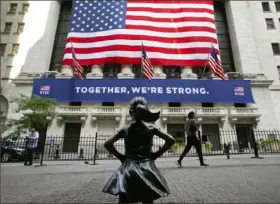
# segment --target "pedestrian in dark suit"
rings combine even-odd
[[[203,160],[202,150],[201,146],[201,142],[200,139],[197,138],[197,133],[199,129],[198,125],[195,119],[195,114],[193,111],[188,114],[188,119],[185,126],[185,130],[187,135],[187,144],[184,150],[179,159],[179,160],[176,161],[176,164],[180,167],[182,167],[182,161],[183,159],[192,147],[193,146],[195,146],[197,153],[199,157],[201,167],[202,166],[210,166],[206,164],[205,164]]]

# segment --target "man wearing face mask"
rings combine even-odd
[[[182,167],[182,163],[181,165],[183,159],[192,147],[193,146],[195,146],[197,153],[199,157],[201,167],[202,166],[210,166],[206,164],[205,164],[203,160],[202,150],[201,145],[201,141],[197,138],[198,126],[198,125],[195,119],[195,114],[193,111],[188,114],[188,120],[187,120],[185,129],[187,136],[187,144],[184,150],[179,159],[179,160],[176,161],[176,164],[180,167]]]

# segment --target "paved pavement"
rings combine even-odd
[[[199,163],[196,158],[186,158],[183,163],[186,167],[184,168],[177,168],[174,163],[174,159],[158,159],[157,164],[166,178],[170,187],[171,193],[168,197],[160,199],[155,203],[280,203],[280,156],[265,156],[264,159],[251,159],[249,155],[243,156],[234,156],[229,160],[219,156],[206,158],[206,162],[212,166],[206,168],[197,166]],[[116,161],[98,161],[98,165],[86,165],[82,162],[66,162],[59,161],[55,162],[45,162],[46,166],[32,166],[25,167],[19,163],[1,165],[1,203],[108,203],[117,203],[116,197],[102,193],[101,190],[107,180],[120,164]]]

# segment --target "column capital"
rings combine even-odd
[[[134,78],[134,74],[132,70],[133,66],[132,64],[122,64],[121,67],[121,73],[118,74],[118,78]]]
[[[181,67],[181,78],[184,79],[197,79],[197,76],[194,72],[193,74],[192,67],[190,66],[185,66]]]
[[[163,67],[158,65],[157,65],[155,66],[154,67],[154,74],[153,79],[166,79],[166,75],[163,71]]]
[[[104,66],[105,65],[99,64],[101,65],[96,64],[94,65],[92,65],[91,70],[91,72],[86,75],[86,78],[96,78],[94,79],[99,78],[103,78],[103,70],[102,70]]]
[[[58,74],[54,77],[59,78],[72,78],[73,76],[73,71],[72,66],[68,65],[63,65],[61,69],[61,73]]]

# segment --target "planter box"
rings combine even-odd
[[[277,141],[273,142],[272,142],[268,144],[265,144],[261,145],[261,148],[265,150],[263,151],[272,152],[280,152],[280,143]]]

